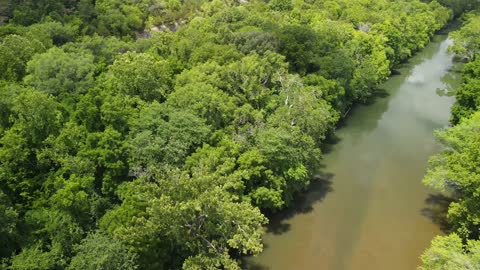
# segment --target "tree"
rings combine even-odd
[[[450,33],[454,41],[454,45],[450,48],[453,52],[469,61],[474,61],[480,51],[480,17],[476,16],[470,16],[460,30]]]
[[[466,64],[462,71],[464,84],[456,90],[456,102],[452,108],[452,115],[451,122],[454,124],[458,124],[462,118],[468,118],[476,111],[480,108],[480,89],[479,85],[480,79],[480,60],[476,60]]]
[[[315,139],[319,147],[326,136],[334,127],[334,123],[337,122],[338,116],[322,97],[322,90],[314,87],[305,87],[301,82],[300,78],[292,76],[288,76],[281,79],[282,89],[281,87],[279,98],[279,106],[272,115],[267,119],[270,126],[291,128],[292,127],[298,127],[302,133],[310,136]]]
[[[476,269],[480,268],[480,241],[470,240],[467,245],[463,246],[462,239],[456,234],[454,233],[447,236],[438,236],[433,240],[430,248],[424,252],[421,257],[422,263],[418,270],[463,270]]]
[[[145,53],[140,53],[128,52],[118,57],[110,67],[107,73],[107,87],[113,91],[133,96],[137,96],[147,101],[163,101],[171,90],[171,79],[172,75],[167,64],[164,60],[156,59],[155,57]]]
[[[465,83],[457,90],[456,94],[457,102],[453,105],[452,110],[452,116],[451,121],[453,124],[457,124],[464,118],[468,118],[480,108],[480,79],[472,79]]]
[[[15,270],[45,270],[54,269],[58,267],[63,267],[65,262],[62,260],[60,252],[58,249],[51,251],[44,251],[41,244],[35,244],[30,247],[27,247],[22,250],[22,252],[12,258],[10,269]]]
[[[62,20],[62,15],[69,6],[72,7],[68,3],[72,1],[64,0],[57,1],[55,0],[23,0],[16,4],[13,12],[13,16],[12,21],[17,24],[26,25],[30,25],[41,21],[41,19],[47,16],[52,17],[58,20]]]
[[[277,11],[287,11],[292,9],[293,7],[292,1],[290,0],[273,0],[269,2],[270,9]]]
[[[71,95],[77,95],[85,93],[90,88],[94,86],[95,82],[94,77],[95,66],[93,62],[93,56],[85,52],[69,53],[57,48],[53,48],[42,54],[38,54],[28,63],[27,70],[28,75],[25,78],[25,83],[32,86],[37,89],[53,95],[65,98]]]
[[[112,36],[106,37],[102,37],[96,34],[92,36],[83,36],[75,42],[65,44],[62,48],[65,52],[69,53],[70,52],[75,53],[79,52],[88,51],[93,55],[95,64],[97,65],[96,70],[100,72],[104,72],[109,65],[113,64],[115,57],[132,49],[132,44],[129,43]]]
[[[279,48],[279,41],[277,36],[273,33],[269,32],[265,32],[258,30],[253,30],[249,31],[245,31],[239,32],[235,34],[233,43],[235,44],[238,50],[245,54],[247,54],[254,51],[260,55],[262,55],[268,51],[274,52],[278,52]]]
[[[471,10],[479,6],[479,3],[475,1],[465,0],[438,0],[439,3],[453,10],[455,16],[458,16],[465,12],[469,10]],[[436,1],[431,1],[434,2]]]
[[[12,113],[10,117],[13,122],[12,127],[6,131],[0,141],[0,169],[2,172],[0,175],[0,186],[6,192],[13,202],[31,203],[34,194],[38,194],[41,184],[45,181],[44,176],[50,169],[42,168],[38,163],[36,155],[36,150],[42,147],[43,141],[50,136],[57,135],[60,127],[61,118],[61,114],[58,108],[58,104],[51,97],[44,93],[30,89],[24,89],[15,98],[12,105]]]
[[[88,235],[80,244],[75,247],[75,254],[66,270],[94,270],[98,269],[107,270],[132,270],[137,269],[135,261],[136,260],[135,256],[129,253],[127,247],[117,240],[111,238],[101,233],[97,232]]]
[[[217,178],[212,175],[197,175],[193,177],[172,172],[171,179],[156,178],[155,182],[146,182],[140,179],[129,184],[129,192],[125,198],[122,206],[107,214],[103,222],[110,225],[109,231],[113,229],[114,235],[123,241],[133,244],[140,257],[140,267],[147,269],[179,268],[183,265],[183,269],[201,269],[207,266],[211,269],[239,269],[236,261],[229,255],[229,251],[241,254],[258,254],[262,248],[260,240],[260,225],[264,223],[265,219],[258,209],[245,202],[239,202],[237,198],[224,189],[230,184],[228,178]],[[159,257],[167,261],[159,260],[152,256],[155,251],[160,248],[169,250],[167,254],[178,254],[173,257]],[[125,227],[117,227],[113,221],[126,218],[132,221]],[[125,212],[131,207],[138,210]],[[126,217],[122,217],[126,213],[131,213]],[[143,249],[149,245],[150,249]],[[141,197],[142,201],[137,200]]]
[[[27,63],[36,53],[43,52],[45,49],[42,43],[35,39],[30,39],[17,35],[9,35],[0,39],[0,79],[12,81],[18,81],[24,77]]]
[[[352,99],[355,100],[366,101],[382,82],[386,80],[390,74],[389,66],[389,62],[385,53],[385,49],[383,45],[383,40],[381,39],[374,40],[374,37],[368,35],[362,32],[359,32],[354,35],[352,40],[347,45],[351,51],[351,58],[354,59],[355,67],[352,79],[350,82],[349,87],[351,90]]]
[[[265,157],[265,167],[272,172],[268,179],[262,179],[261,183],[257,191],[252,194],[253,199],[257,201],[256,205],[274,211],[290,205],[295,195],[299,192],[305,190],[308,186],[313,174],[320,163],[319,159],[321,155],[320,150],[315,145],[315,141],[309,136],[301,132],[298,127],[288,127],[271,127],[259,130],[258,134],[255,139],[255,145],[260,153]],[[276,203],[272,204],[270,191],[267,193],[265,188],[261,186],[276,190],[280,192],[282,199]]]
[[[275,87],[279,82],[279,76],[286,73],[286,65],[282,56],[276,53],[268,52],[261,57],[254,53],[243,58],[239,61],[233,62],[227,66],[225,70],[227,82],[229,83],[228,89],[230,93],[238,98],[243,103],[248,102],[256,109],[263,108],[267,104],[269,99],[275,92]]]
[[[138,6],[134,4],[136,1],[104,0],[95,1],[95,10],[97,14],[97,32],[104,36],[108,35],[127,36],[132,36],[133,31],[139,30],[143,25],[145,15]]]
[[[16,211],[14,207],[12,207],[11,203],[7,197],[1,189],[0,191],[0,258],[4,258],[10,256],[15,250],[18,246],[18,242],[19,232],[17,227],[20,220],[19,217],[18,211]]]
[[[317,53],[319,49],[318,38],[314,31],[309,26],[287,25],[281,31],[279,35],[280,43],[280,53],[286,56],[286,60],[290,63],[289,69],[300,74],[300,75],[304,75],[307,73],[318,70],[319,66],[317,61],[318,57]]]
[[[55,21],[48,21],[40,23],[34,24],[28,27],[25,35],[40,40],[47,50],[53,46],[60,46],[65,44],[65,43],[74,41],[74,40],[78,34],[79,30],[77,25],[75,25],[75,22],[62,24],[62,23]]]
[[[193,150],[204,142],[211,130],[205,125],[203,120],[192,114],[187,111],[170,111],[166,110],[158,103],[155,102],[140,111],[139,116],[136,122],[132,127],[130,145],[130,165],[134,171],[139,173],[146,170],[148,172],[159,168],[163,165],[180,166],[184,160]]]
[[[479,208],[480,200],[477,191],[480,186],[480,175],[477,169],[480,164],[480,113],[475,113],[470,119],[466,119],[458,125],[449,129],[442,131],[436,133],[438,140],[443,146],[443,151],[438,154],[433,156],[430,161],[431,166],[424,178],[423,182],[427,185],[447,194],[452,194],[456,200],[450,204],[448,212],[448,218],[457,233],[461,236],[466,238],[478,235],[480,215]]]
[[[191,83],[184,86],[176,87],[175,91],[169,95],[166,105],[179,110],[191,111],[196,115],[206,119],[208,124],[216,128],[223,128],[231,122],[235,104],[234,98],[216,87],[203,82],[197,82],[195,83]]]
[[[79,243],[84,232],[77,222],[68,214],[60,211],[43,207],[37,207],[36,209],[26,212],[24,219],[28,234],[25,235],[24,244],[21,251],[12,258],[12,269],[40,269],[44,270],[60,268],[64,268],[67,263],[66,259],[72,255],[73,245]]]
[[[0,137],[2,136],[4,131],[10,129],[11,125],[10,117],[12,113],[14,99],[22,87],[18,85],[14,84],[9,84],[5,83],[3,86],[0,82],[0,95],[2,98],[0,101]]]

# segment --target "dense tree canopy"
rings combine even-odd
[[[354,104],[368,101],[397,65],[425,46],[433,35],[453,17],[453,11],[436,1],[402,0],[254,1],[158,0],[0,0],[0,251],[1,267],[15,269],[239,269],[238,257],[262,252],[261,227],[268,221],[264,215],[290,207],[296,195],[308,188],[320,166],[325,139],[332,135],[337,123]],[[465,86],[458,106],[476,106],[473,86]],[[469,69],[473,80],[478,71],[473,62]],[[469,109],[460,109],[459,115],[469,114]],[[455,5],[455,11],[469,7]]]
[[[427,173],[424,180],[426,184],[446,193],[447,194],[452,194],[459,199],[450,205],[448,216],[454,227],[460,235],[466,237],[478,234],[479,228],[480,213],[478,213],[479,208],[477,206],[480,199],[478,198],[477,191],[480,187],[480,176],[477,172],[478,165],[480,164],[480,113],[476,113],[458,125],[445,131],[437,133],[438,138],[444,147],[444,151],[431,158],[432,167]]]

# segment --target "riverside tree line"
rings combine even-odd
[[[476,11],[463,16],[464,23],[460,30],[454,32],[450,35],[454,40],[454,44],[450,49],[460,59],[467,62],[462,70],[463,84],[456,92],[457,103],[453,105],[451,122],[453,126],[447,129],[436,132],[437,140],[443,147],[443,151],[432,157],[430,161],[431,165],[423,181],[427,185],[441,192],[445,195],[453,199],[448,208],[447,218],[450,234],[436,238],[432,241],[432,245],[422,256],[423,266],[419,269],[426,270],[457,270],[480,269],[480,127],[480,13]]]

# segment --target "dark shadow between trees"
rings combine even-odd
[[[430,194],[425,201],[428,206],[421,210],[422,215],[430,219],[434,224],[438,225],[443,232],[448,233],[450,229],[447,218],[448,207],[453,200],[452,199],[441,194]]]

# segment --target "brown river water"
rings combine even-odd
[[[428,157],[440,149],[434,140],[434,130],[447,127],[454,98],[447,95],[445,89],[455,89],[459,84],[458,64],[454,64],[452,55],[447,53],[447,48],[453,42],[444,35],[437,35],[429,45],[398,69],[399,74],[391,77],[382,87],[386,92],[371,104],[358,106],[351,111],[344,124],[337,132],[338,142],[324,155],[322,179],[314,184],[294,208],[271,218],[271,222],[264,235],[265,250],[258,257],[246,259],[245,269],[256,270],[288,270],[292,269],[319,270],[415,270],[420,262],[419,257],[428,246],[434,236],[442,234],[436,213],[439,206],[433,191],[427,189],[421,182],[428,165]]]

